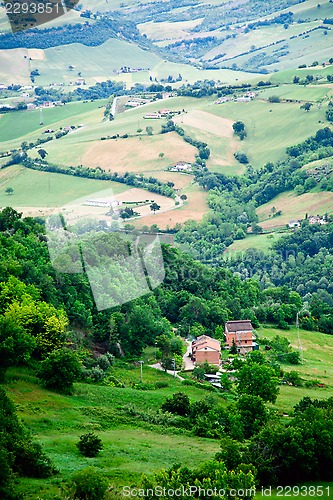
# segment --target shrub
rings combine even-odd
[[[111,375],[108,375],[106,379],[104,379],[103,384],[111,387],[115,387],[124,388],[125,386],[125,384],[123,383],[117,378]]]
[[[164,388],[168,387],[170,385],[167,382],[163,381],[157,381],[156,384],[155,383],[157,389]]]
[[[153,383],[148,383],[140,382],[132,385],[133,389],[140,390],[154,390],[156,389],[156,385]]]
[[[241,152],[236,152],[235,154],[234,152],[234,157],[242,164],[248,164],[249,162],[248,158],[246,154]]]
[[[91,458],[96,457],[99,452],[103,447],[102,441],[96,434],[92,433],[86,433],[88,434],[81,435],[78,443],[76,444],[81,454],[87,457]]]
[[[104,355],[102,355],[98,358],[97,363],[100,369],[104,370],[102,371],[107,371],[110,367],[111,365],[108,356]]]
[[[97,367],[93,367],[88,373],[88,379],[89,377],[92,381],[97,382],[101,381],[105,377],[105,373],[102,368],[101,369],[98,365]]]
[[[303,385],[303,382],[298,372],[293,370],[293,371],[284,374],[284,376],[283,381],[290,385],[297,387],[299,387]]]
[[[43,452],[40,444],[28,441],[24,446],[18,448],[18,453],[16,457],[15,464],[15,468],[19,471],[21,475],[29,477],[40,478],[46,478],[53,474],[55,474],[57,471],[48,456]]]
[[[280,103],[281,101],[280,97],[275,95],[271,96],[270,96],[268,100],[271,103]]]
[[[195,382],[189,379],[186,379],[182,381],[182,384],[186,386],[191,386],[195,385]]]
[[[177,392],[170,398],[169,398],[163,403],[161,408],[163,412],[168,412],[177,414],[181,416],[187,416],[190,412],[190,402],[188,397],[185,393],[181,392]]]
[[[77,472],[70,478],[68,485],[69,493],[71,494],[70,498],[82,500],[104,500],[108,487],[108,483],[106,479],[102,474],[91,467],[89,467]]]
[[[73,389],[73,383],[79,379],[81,375],[81,366],[77,357],[73,352],[68,349],[61,349],[52,352],[45,360],[41,362],[40,367],[37,373],[38,377],[46,387],[55,389],[61,392],[67,393],[71,393]]]

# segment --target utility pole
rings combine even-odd
[[[41,106],[40,109],[40,125],[43,125],[44,124],[43,115],[43,110]]]

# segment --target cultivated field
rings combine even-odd
[[[202,190],[198,185],[194,184],[183,190],[183,191],[188,197],[183,206],[169,212],[161,213],[157,212],[146,217],[142,217],[133,224],[139,228],[145,225],[151,226],[152,224],[156,224],[161,229],[166,229],[168,225],[171,228],[178,224],[183,224],[188,220],[193,220],[200,221],[207,212],[208,211],[207,198],[207,193]]]
[[[121,174],[128,172],[153,174],[175,164],[179,161],[194,162],[194,156],[197,151],[194,147],[187,143],[175,133],[152,136],[135,137],[124,139],[100,141],[91,144],[87,143],[87,147],[82,157],[83,164],[88,166],[95,167],[99,166],[107,170]],[[163,158],[158,157],[160,153],[164,154]]]
[[[317,193],[308,193],[298,196],[292,192],[283,193],[279,195],[271,201],[263,205],[256,210],[259,217],[259,224],[265,229],[270,229],[285,226],[291,220],[300,219],[304,219],[306,215],[323,215],[326,213],[333,214],[333,192],[323,192]],[[277,211],[281,210],[282,212],[281,216],[275,217],[270,217],[272,207],[275,207]]]
[[[199,18],[194,20],[175,22],[153,22],[153,21],[141,24],[137,26],[141,34],[145,34],[149,38],[156,41],[163,40],[169,40],[181,38],[185,38],[189,31],[196,26],[201,23],[203,19]]]
[[[184,124],[190,127],[198,129],[203,132],[208,132],[214,135],[222,137],[231,138],[233,135],[233,128],[232,130],[233,121],[222,117],[217,117],[208,112],[199,110],[192,110],[184,114],[175,117],[174,121],[181,126]]]

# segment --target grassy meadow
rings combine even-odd
[[[40,137],[45,137],[49,134],[43,132],[48,129],[53,129],[56,131],[62,127],[70,126],[72,125],[85,127],[89,125],[94,126],[103,121],[103,108],[108,100],[98,100],[93,102],[77,102],[69,103],[63,106],[43,109],[43,125],[40,125],[40,110],[22,111],[0,114],[0,122],[1,150],[7,150],[19,147],[22,141],[33,141]],[[44,144],[42,148],[46,149],[47,144]],[[79,132],[75,130],[75,135]]]
[[[140,378],[140,369],[114,368],[114,375],[126,384],[127,388],[120,388],[81,384],[76,384],[74,396],[63,396],[46,390],[37,385],[34,377],[29,371],[22,369],[9,371],[5,387],[16,405],[19,415],[42,444],[45,451],[51,458],[62,474],[49,479],[33,480],[21,480],[17,487],[18,494],[24,491],[26,499],[36,500],[36,493],[44,500],[53,500],[59,492],[62,480],[67,478],[76,470],[89,466],[94,466],[105,474],[113,485],[119,487],[127,483],[137,486],[143,473],[148,473],[179,463],[189,466],[212,458],[219,449],[218,441],[201,438],[194,438],[186,431],[174,431],[126,417],[119,409],[125,405],[133,405],[140,410],[157,409],[169,395],[180,390],[188,394],[191,400],[197,400],[207,396],[207,391],[183,385],[178,379],[148,367],[143,367],[143,382],[167,381],[168,387],[152,391],[137,390],[130,387],[131,382],[138,382]],[[96,431],[103,441],[105,449],[95,458],[85,458],[80,455],[75,445],[80,435],[90,431]]]
[[[272,233],[269,234],[249,235],[245,238],[241,240],[237,240],[232,243],[226,250],[224,255],[226,259],[230,259],[234,255],[245,252],[249,249],[255,249],[263,252],[267,252],[271,249],[274,242],[284,235],[281,233],[276,234]]]
[[[333,382],[333,366],[331,361],[333,353],[333,336],[324,334],[319,332],[311,332],[300,329],[299,333],[301,344],[301,355],[303,362],[301,365],[282,365],[284,371],[296,370],[304,380],[318,380],[326,386],[326,388],[315,388],[296,387],[285,385],[280,386],[280,393],[275,404],[279,411],[285,413],[290,412],[292,408],[299,400],[305,396],[310,396],[311,398],[324,399],[332,396]],[[298,330],[294,327],[287,331],[283,331],[270,327],[268,328],[258,328],[257,333],[260,338],[264,338],[271,339],[277,335],[287,338],[294,349],[299,349],[298,334]]]
[[[231,102],[212,106],[208,109],[212,114],[233,120],[240,120],[244,122],[248,136],[244,141],[238,141],[239,145],[238,149],[247,154],[250,162],[254,168],[262,167],[266,162],[270,161],[274,162],[285,158],[285,150],[287,147],[301,142],[316,132],[320,126],[318,122],[325,123],[325,116],[326,106],[322,106],[320,109],[315,105],[308,114],[300,108],[300,103],[270,103],[266,101],[255,100],[247,103]]]
[[[102,181],[77,177],[69,176],[61,174],[35,171],[16,165],[12,166],[0,171],[0,206],[4,207],[10,205],[16,208],[32,208],[58,207],[64,205],[77,199],[103,190],[111,188],[115,195],[129,189],[126,185],[109,181]],[[12,187],[14,191],[12,195],[5,194],[5,188]]]

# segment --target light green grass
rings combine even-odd
[[[319,85],[313,85],[303,86],[293,84],[295,85],[283,85],[278,88],[268,88],[263,91],[259,93],[259,98],[263,99],[267,99],[271,96],[278,96],[284,99],[289,99],[305,101],[314,102],[320,101],[324,99],[331,92],[330,88]]]
[[[328,335],[318,332],[310,332],[300,329],[300,336],[302,351],[303,364],[299,365],[282,365],[285,371],[297,370],[304,380],[319,380],[327,386],[327,388],[315,388],[295,387],[284,385],[280,386],[280,391],[275,406],[282,412],[291,412],[292,408],[299,400],[305,396],[309,396],[312,398],[324,399],[332,396],[333,382],[333,367],[332,363],[333,347],[333,335]],[[277,335],[286,337],[295,349],[299,349],[298,338],[298,332],[296,328],[292,328],[288,331],[282,331],[275,328],[260,328],[257,330],[259,337],[271,339]]]
[[[45,60],[41,61],[34,61],[34,66],[39,69],[41,75],[38,79],[38,84],[45,84],[53,82],[66,82],[75,81],[78,72],[81,72],[83,77],[87,80],[89,84],[93,84],[98,80],[114,79],[117,74],[116,70],[123,66],[150,68],[157,64],[161,58],[151,52],[143,50],[136,45],[121,40],[111,39],[101,45],[94,47],[85,46],[81,44],[73,44],[50,48],[45,50]],[[70,65],[74,66],[74,70],[69,72],[68,68]]]
[[[43,126],[40,125],[40,110],[13,112],[0,115],[0,125],[1,147],[2,150],[10,149],[21,144],[19,142],[33,140],[38,137],[44,137],[53,134],[42,134],[46,129],[53,129],[56,131],[61,127],[73,125],[77,126],[95,123],[101,123],[103,118],[103,109],[98,108],[106,104],[107,100],[100,100],[92,102],[77,102],[69,103],[64,106],[59,106],[51,108],[44,108],[42,112],[43,114]]]
[[[99,191],[111,188],[115,194],[125,191],[129,188],[121,184],[109,181],[102,181],[69,176],[62,174],[41,172],[32,170],[17,166],[12,166],[1,172],[3,175],[4,171],[6,175],[0,178],[0,206],[27,207],[55,207],[63,205],[86,195],[92,194]],[[7,187],[12,187],[14,191],[13,195],[8,195],[4,192]]]
[[[239,141],[239,149],[247,154],[250,162],[256,169],[269,161],[276,161],[285,158],[285,151],[287,147],[301,142],[317,131],[319,127],[318,120],[325,121],[325,106],[313,108],[310,113],[305,113],[304,110],[300,110],[300,105],[296,103],[283,103],[275,104],[256,100],[246,103],[228,102],[221,105],[211,105],[208,112],[234,120],[240,120],[245,123],[248,136],[243,142]]]
[[[219,61],[236,57],[240,54],[250,51],[253,47],[258,48],[266,46],[279,40],[291,37],[314,27],[320,24],[318,20],[310,23],[292,24],[286,32],[282,24],[272,24],[274,25],[260,27],[260,29],[252,30],[247,33],[238,33],[236,40],[236,44],[234,38],[224,40],[219,46],[215,47],[205,55],[205,59],[210,59],[220,54],[225,54]],[[252,52],[250,56],[256,55],[256,52]]]
[[[235,241],[225,252],[225,256],[227,259],[232,258],[233,255],[237,255],[240,253],[245,252],[249,249],[255,249],[263,252],[267,252],[271,249],[274,242],[284,234],[278,233],[280,234],[273,234],[249,235],[244,239]]]
[[[291,83],[295,75],[301,77],[299,78],[304,79],[308,74],[318,78],[321,83],[327,83],[327,76],[333,74],[333,65],[329,65],[325,67],[320,66],[314,67],[309,67],[301,69],[297,68],[286,70],[280,71],[271,75],[270,80],[274,83]]]
[[[45,500],[53,500],[58,492],[58,486],[63,479],[67,479],[74,471],[92,465],[102,471],[113,485],[120,486],[128,483],[138,486],[142,473],[148,474],[159,469],[169,467],[176,463],[181,463],[190,467],[213,457],[219,449],[219,441],[190,436],[187,432],[178,434],[160,427],[141,426],[137,420],[122,420],[119,409],[127,404],[133,404],[142,410],[158,409],[164,400],[174,392],[181,390],[188,394],[191,400],[201,399],[207,395],[207,391],[183,385],[182,382],[162,372],[143,366],[143,381],[167,381],[169,387],[150,391],[143,391],[130,388],[116,388],[82,384],[76,384],[74,396],[64,396],[45,390],[34,384],[34,377],[24,369],[9,370],[9,382],[5,387],[16,404],[19,415],[29,427],[60,471],[60,476],[45,480],[21,480],[19,491],[26,494],[25,499],[36,500],[36,491]],[[104,444],[104,450],[94,459],[88,459],[80,456],[75,445],[80,435],[91,430],[97,432]],[[132,370],[117,368],[114,373],[125,381],[139,381],[141,370],[137,367]]]

